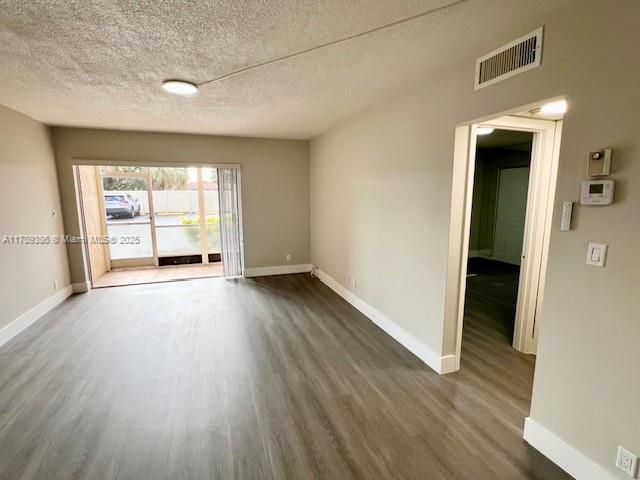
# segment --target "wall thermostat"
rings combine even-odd
[[[591,181],[585,181],[582,183],[581,194],[581,204],[586,205],[608,205],[613,202],[614,190],[614,180],[593,180]]]
[[[606,176],[610,174],[611,166],[612,149],[608,148],[590,152],[588,158],[588,175],[591,177]]]

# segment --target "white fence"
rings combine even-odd
[[[172,213],[181,213],[186,212],[199,213],[198,192],[193,190],[174,191],[170,190],[152,191],[155,214]],[[109,190],[104,192],[105,195],[123,195],[127,194],[138,200],[140,204],[142,213],[149,214],[149,205],[147,191],[117,191]],[[217,212],[219,211],[217,190],[204,190],[205,204],[205,209],[209,212]]]

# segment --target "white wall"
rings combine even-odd
[[[0,240],[12,235],[30,235],[57,236],[63,233],[62,216],[52,147],[48,128],[24,115],[0,105]],[[69,277],[66,250],[63,244],[35,245],[16,245],[0,241],[0,263],[2,270],[0,277],[0,329],[56,293],[53,282],[58,280],[58,292],[69,286]],[[52,210],[56,211],[56,216],[52,216]]]
[[[618,181],[616,204],[602,208],[575,208],[573,231],[559,233],[559,210],[555,209],[544,307],[541,313],[539,345],[531,415],[534,420],[606,470],[612,478],[621,478],[613,466],[618,444],[640,454],[640,386],[638,346],[640,335],[640,253],[637,246],[640,242],[640,140],[638,114],[640,110],[640,33],[640,3],[626,0],[575,0],[547,17],[516,25],[504,43],[545,24],[545,42],[542,67],[474,93],[473,89],[474,59],[500,45],[479,46],[474,55],[462,60],[395,99],[373,107],[311,142],[311,261],[345,287],[348,273],[357,277],[356,294],[415,337],[436,356],[454,353],[456,324],[443,325],[455,124],[498,114],[516,107],[560,95],[567,96],[570,110],[565,117],[556,200],[578,200],[580,183],[585,177],[585,155],[592,149],[607,146],[614,147],[613,178]],[[588,241],[608,243],[611,249],[605,270],[584,265]]]

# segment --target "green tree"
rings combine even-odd
[[[146,182],[142,179],[138,178],[116,177],[103,177],[103,189],[106,191],[128,191],[132,190],[137,191],[146,190]]]
[[[146,173],[146,167],[114,166],[103,167],[103,185],[104,190],[126,191],[128,190],[139,191],[147,189],[147,182],[141,178],[118,177],[117,173]],[[188,177],[187,169],[179,167],[151,167],[150,170],[153,190],[180,190],[186,188]],[[106,174],[117,175],[115,176],[104,176]]]
[[[181,190],[186,187],[188,180],[187,168],[154,167],[151,167],[151,172],[152,182],[154,190]]]

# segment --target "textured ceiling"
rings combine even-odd
[[[368,30],[421,12],[453,4],[455,0],[219,0],[215,1],[123,0],[0,0],[0,103],[43,122],[56,125],[291,138],[311,138],[362,109],[392,95],[479,47],[494,49],[505,36],[528,33],[517,27],[557,6],[562,0],[467,0],[412,21],[206,85],[193,97],[170,96],[159,87],[164,78],[181,78],[200,83],[227,73]]]

